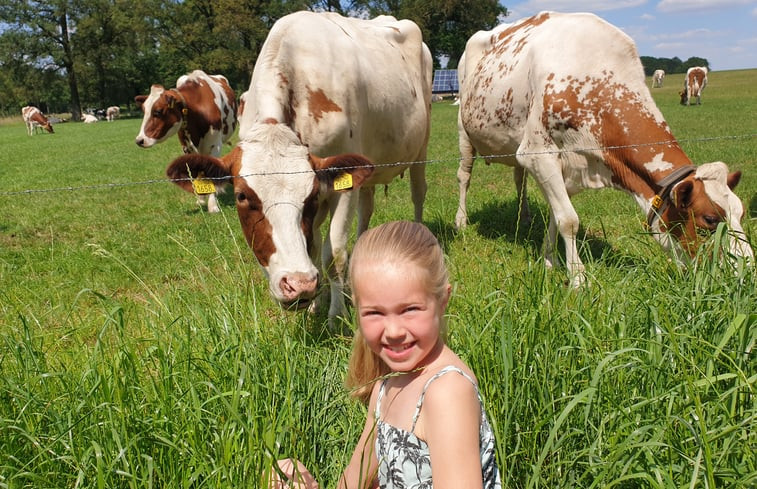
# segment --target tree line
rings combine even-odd
[[[697,66],[710,68],[709,63],[706,59],[697,57],[691,57],[684,61],[676,57],[672,58],[658,58],[645,56],[640,57],[644,70],[646,76],[652,76],[654,72],[658,69],[664,70],[666,74],[686,73],[689,68]]]
[[[49,1],[5,0],[0,7],[0,114],[17,115],[23,105],[34,105],[48,113],[71,112],[73,120],[79,120],[84,108],[117,105],[131,109],[135,95],[148,92],[151,85],[157,83],[171,88],[179,76],[196,69],[226,76],[237,94],[247,89],[258,53],[271,27],[279,18],[298,10],[331,11],[346,15],[369,18],[382,14],[411,19],[419,25],[435,60],[443,56],[449,57],[451,66],[455,67],[468,39],[477,30],[493,28],[503,21],[508,12],[497,0],[299,0],[55,0]]]

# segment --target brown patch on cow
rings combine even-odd
[[[554,140],[560,140],[559,135],[568,130],[587,130],[603,149],[602,151],[587,152],[587,156],[603,160],[612,172],[614,185],[650,199],[656,194],[656,183],[670,171],[652,173],[644,166],[644,162],[651,162],[657,154],[662,154],[662,159],[672,164],[671,171],[679,166],[692,164],[672,135],[666,122],[658,123],[646,106],[648,100],[619,81],[612,71],[605,71],[602,78],[588,77],[581,79],[569,77],[561,81],[566,87],[560,91],[555,91],[554,76],[550,76],[545,84],[543,100],[544,111],[541,118],[544,127]],[[663,141],[672,141],[667,144],[655,144]]]
[[[268,124],[273,125],[280,123],[274,118],[270,117],[265,119],[261,122],[264,124]]]
[[[329,112],[342,112],[342,108],[338,105],[325,94],[321,88],[316,91],[311,90],[308,86],[308,100],[309,114],[317,123],[322,118],[324,113]]]
[[[264,267],[268,266],[270,258],[276,250],[272,235],[272,227],[265,215],[262,208],[262,202],[255,192],[249,187],[243,178],[237,178],[234,185],[237,211],[241,226],[247,242],[260,264]]]

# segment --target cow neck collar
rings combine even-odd
[[[650,208],[647,215],[647,226],[650,230],[655,221],[660,218],[670,204],[670,195],[673,187],[696,170],[696,166],[692,165],[686,165],[676,169],[658,182],[656,184],[660,191],[653,197]]]
[[[184,154],[194,153],[198,153],[198,151],[191,139],[188,129],[188,119],[189,111],[185,99],[178,88],[174,90],[178,96],[181,106],[182,121],[179,130],[179,137]]]

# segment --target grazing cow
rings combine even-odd
[[[664,80],[665,76],[665,71],[661,69],[658,69],[654,71],[652,79],[652,88],[659,88],[663,87]]]
[[[384,16],[369,20],[342,17],[334,13],[297,12],[282,18],[274,24],[261,50],[251,80],[246,108],[240,122],[240,141],[234,150],[223,158],[180,157],[166,170],[170,178],[185,177],[187,165],[195,175],[202,171],[208,176],[233,176],[238,212],[244,235],[268,278],[271,294],[283,304],[303,306],[316,297],[320,263],[326,266],[331,282],[329,321],[344,312],[344,275],[348,259],[347,244],[353,218],[358,211],[358,234],[367,228],[373,210],[375,185],[385,185],[408,169],[416,220],[421,221],[426,188],[424,164],[426,151],[429,136],[432,59],[418,26],[410,21]],[[320,227],[329,212],[331,217],[327,238],[321,242]],[[317,259],[323,243],[322,261]]]
[[[88,123],[89,124],[98,122],[99,119],[94,115],[92,114],[83,114],[81,119],[84,123]]]
[[[48,133],[54,133],[52,125],[37,107],[31,106],[26,106],[22,108],[22,116],[27,128],[28,135],[32,135],[37,132],[40,128],[44,128]]]
[[[167,90],[162,85],[152,85],[150,95],[139,95],[134,99],[144,113],[142,124],[135,141],[138,146],[147,148],[164,141],[178,133],[178,137],[185,154],[198,153],[217,157],[221,155],[222,145],[231,138],[237,126],[237,104],[234,92],[223,75],[209,75],[199,69],[181,77],[176,81],[176,88]],[[216,195],[212,192],[207,200],[208,212],[219,212]],[[198,196],[199,203],[204,200],[202,196]],[[222,186],[218,186],[218,192],[222,191]]]
[[[113,121],[120,116],[120,108],[117,106],[111,106],[107,108],[106,113],[106,117],[108,121]]]
[[[701,95],[708,82],[707,77],[708,69],[705,67],[690,67],[687,71],[684,81],[684,89],[679,93],[681,97],[681,105],[689,106],[692,98],[696,97],[697,105],[701,105]]]
[[[710,233],[723,221],[731,228],[730,251],[735,255],[753,257],[753,251],[744,237],[740,222],[745,208],[732,190],[740,179],[740,171],[729,175],[725,163],[710,163],[695,167],[681,148],[651,97],[634,43],[627,35],[592,14],[561,14],[544,12],[514,24],[502,25],[492,31],[475,33],[468,41],[459,69],[461,103],[458,117],[461,160],[458,172],[460,199],[456,220],[458,228],[467,225],[466,197],[475,153],[515,168],[515,179],[523,214],[528,215],[524,170],[533,175],[551,209],[545,251],[545,264],[552,267],[558,229],[565,242],[566,264],[574,288],[586,281],[576,242],[579,220],[570,198],[584,189],[611,187],[629,192],[648,217],[648,227],[658,241],[681,262],[687,254],[693,255],[701,243],[700,231]]]

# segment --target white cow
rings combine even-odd
[[[745,207],[732,191],[741,177],[740,171],[729,175],[725,163],[717,162],[695,167],[678,144],[650,94],[635,45],[626,34],[592,14],[563,14],[544,12],[514,24],[501,25],[492,31],[477,33],[469,39],[459,69],[461,103],[458,117],[461,158],[459,170],[460,202],[455,224],[462,228],[467,222],[466,199],[475,151],[493,161],[514,166],[521,210],[527,216],[524,170],[533,175],[549,205],[550,215],[545,251],[545,265],[552,267],[558,229],[565,242],[567,269],[575,287],[586,281],[576,242],[579,220],[570,198],[585,188],[615,187],[630,193],[648,217],[648,224],[656,239],[678,259],[694,254],[701,243],[700,231],[711,232],[724,221],[732,232],[729,250],[735,255],[753,257],[753,251],[744,238],[740,222]]]
[[[426,189],[424,164],[412,164],[425,161],[429,135],[432,59],[416,23],[384,16],[369,20],[342,17],[334,13],[297,12],[277,21],[266,39],[255,66],[240,123],[240,143],[222,159],[192,154],[176,159],[166,172],[173,179],[202,172],[207,176],[233,176],[239,217],[245,235],[268,278],[271,294],[282,303],[303,305],[315,297],[319,280],[319,250],[323,241],[322,261],[331,277],[330,319],[344,312],[344,275],[348,259],[347,244],[353,217],[358,206],[358,194],[352,190],[360,187],[358,233],[366,229],[373,210],[375,185],[384,185],[409,169],[416,220],[421,220]],[[329,212],[332,217],[325,242],[320,238],[320,227]],[[177,182],[189,190],[188,182]]]
[[[652,88],[659,88],[663,87],[664,80],[665,76],[665,71],[661,69],[658,69],[654,71],[652,79]]]
[[[106,109],[106,117],[108,121],[113,121],[120,116],[120,108],[117,106],[111,106]]]
[[[82,121],[89,124],[98,122],[98,118],[94,115],[90,114],[83,114],[81,118]]]
[[[682,106],[683,105],[689,106],[692,98],[696,97],[697,105],[701,105],[701,98],[702,92],[707,85],[708,79],[707,80],[708,69],[705,67],[690,67],[687,71],[684,81],[684,89],[680,93]]]

